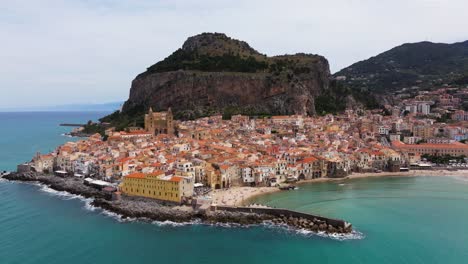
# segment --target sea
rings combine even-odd
[[[280,192],[259,197],[252,202],[287,208],[347,220],[353,224],[355,233],[345,236],[332,236],[276,227],[268,224],[245,227],[225,225],[205,225],[195,222],[179,224],[168,222],[154,222],[130,220],[123,220],[117,215],[92,207],[89,199],[52,190],[44,186],[0,180],[0,264],[55,263],[79,264],[88,263],[256,263],[382,263],[468,263],[468,176],[452,177],[441,175],[441,177],[399,177],[358,179],[350,181],[301,185],[298,190]],[[102,112],[25,112],[19,113],[0,113],[0,170],[13,170],[17,164],[28,160],[38,151],[44,153],[67,141],[77,139],[64,136],[71,128],[57,126],[61,123],[78,123],[96,119],[106,114]]]

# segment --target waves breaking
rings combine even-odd
[[[83,209],[92,212],[98,212],[103,215],[109,217],[113,218],[119,222],[126,222],[136,220],[130,218],[124,219],[121,215],[92,205],[94,198],[86,198],[82,196],[69,193],[65,191],[58,191],[51,188],[46,185],[39,183],[34,183],[41,188],[39,190],[46,193],[57,197],[64,200],[72,200],[74,199],[82,201],[84,204]]]
[[[84,204],[83,209],[92,212],[98,213],[104,216],[109,217],[121,223],[130,222],[139,222],[150,223],[162,227],[181,227],[193,225],[200,225],[223,228],[253,228],[258,227],[265,228],[281,232],[285,232],[289,234],[297,235],[307,237],[315,237],[315,236],[332,239],[337,241],[356,240],[364,239],[365,238],[364,234],[358,231],[354,230],[350,233],[346,234],[334,233],[328,233],[323,231],[317,232],[309,231],[311,230],[293,228],[287,225],[277,224],[267,221],[261,224],[243,225],[236,223],[207,223],[197,219],[186,222],[176,222],[167,220],[165,221],[157,221],[141,218],[125,218],[121,215],[95,206],[92,203],[94,199],[92,198],[86,198],[82,196],[69,193],[65,191],[58,191],[51,188],[46,185],[39,183],[32,183],[35,185],[40,186],[39,190],[46,193],[57,197],[64,200],[81,200]],[[0,179],[0,181],[5,181],[5,179]]]

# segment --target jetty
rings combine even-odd
[[[210,210],[215,211],[220,210],[224,211],[242,213],[266,215],[274,217],[272,220],[274,224],[283,224],[297,228],[306,229],[313,231],[327,231],[333,233],[346,233],[352,231],[352,224],[343,220],[330,218],[318,215],[310,214],[287,209],[275,208],[251,207],[245,207],[223,206],[212,205]]]

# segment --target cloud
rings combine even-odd
[[[58,0],[27,1],[19,0],[2,2],[0,12],[0,32],[3,37],[0,46],[0,107],[48,105],[68,103],[97,103],[127,99],[132,79],[147,67],[167,56],[182,44],[186,37],[203,32],[223,32],[232,37],[247,41],[254,48],[269,55],[302,52],[321,54],[329,59],[332,71],[336,71],[357,61],[365,59],[402,43],[428,40],[438,42],[454,42],[468,39],[466,31],[468,22],[465,18],[468,3],[463,0],[392,0],[350,0],[308,1],[295,0],[283,1],[228,1],[218,0],[184,1],[178,0],[164,1]]]

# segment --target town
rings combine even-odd
[[[213,190],[226,189],[238,186],[261,187],[269,186],[276,187],[300,181],[306,181],[321,178],[342,178],[354,173],[374,173],[429,169],[437,166],[445,168],[467,169],[465,158],[468,154],[468,145],[464,143],[468,138],[468,112],[464,111],[462,104],[468,97],[468,89],[444,87],[433,91],[401,92],[397,94],[398,104],[375,110],[348,110],[341,114],[309,117],[297,115],[258,118],[234,114],[229,120],[223,120],[223,116],[217,115],[189,121],[174,121],[171,108],[164,112],[155,112],[150,108],[146,115],[144,128],[129,127],[124,131],[117,131],[111,127],[107,128],[104,139],[100,134],[95,134],[86,139],[67,143],[48,154],[37,154],[30,163],[18,166],[19,170],[30,170],[43,173],[52,173],[64,177],[80,177],[91,183],[108,187],[113,186],[123,195],[140,196],[175,203],[185,203],[193,197],[205,195]]]

